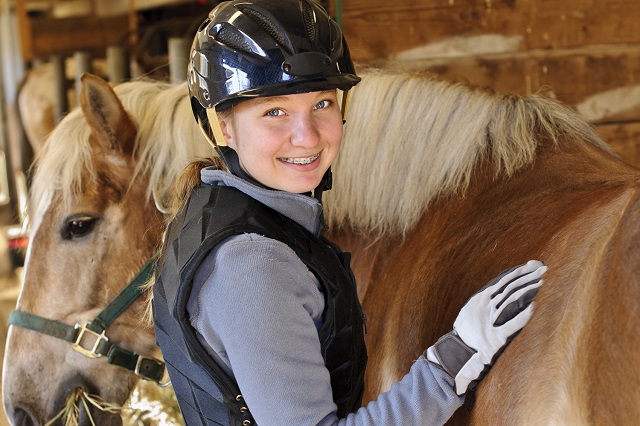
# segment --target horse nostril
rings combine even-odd
[[[36,418],[30,410],[18,407],[13,410],[13,415],[11,420],[11,424],[15,426],[35,426],[40,425]]]

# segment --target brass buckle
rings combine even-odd
[[[98,333],[88,328],[87,329],[88,322],[85,322],[81,324],[76,324],[74,328],[80,330],[75,342],[71,344],[72,348],[78,352],[90,358],[98,358],[102,356],[102,355],[96,352],[101,341],[108,341],[109,339],[105,335],[105,331]],[[96,339],[91,349],[87,349],[81,345],[82,340],[86,332],[96,338]]]

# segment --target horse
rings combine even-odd
[[[640,172],[616,156],[582,118],[565,106],[539,96],[517,97],[413,75],[367,71],[353,94],[341,152],[334,166],[334,189],[325,195],[326,216],[330,227],[329,237],[352,254],[352,264],[367,319],[367,343],[370,361],[367,369],[365,403],[403,376],[413,361],[442,334],[449,331],[460,308],[473,293],[501,270],[535,257],[549,265],[544,284],[536,298],[534,318],[509,346],[477,389],[473,410],[459,409],[451,424],[597,424],[602,423],[631,424],[640,414],[639,342],[632,325],[638,318],[638,231],[634,225],[639,218],[638,183]],[[89,302],[94,312],[72,311],[73,303],[44,305],[68,283],[91,288],[93,293],[114,295],[137,271],[159,242],[163,226],[152,201],[158,182],[139,190],[131,202],[158,219],[135,227],[99,226],[109,219],[83,207],[81,217],[61,208],[64,200],[103,195],[80,180],[94,161],[91,148],[84,148],[85,164],[72,162],[76,155],[57,154],[58,174],[43,165],[50,161],[42,156],[33,182],[43,181],[35,199],[41,201],[27,263],[24,289],[17,308],[73,323],[85,321],[106,304],[106,298]],[[11,326],[4,371],[4,404],[16,424],[29,416],[34,424],[55,414],[71,386],[58,384],[79,377],[74,386],[90,387],[105,400],[121,403],[131,389],[131,373],[111,373],[107,384],[90,369],[89,362],[54,339]],[[174,145],[182,140],[171,126],[193,120],[189,105],[164,102],[171,114],[156,122],[151,115],[120,105],[116,96],[102,96],[99,101],[84,104],[83,112],[98,119],[78,120],[73,127],[53,131],[75,145],[107,136],[111,150],[98,156],[104,161],[113,156],[120,167],[144,156],[131,156],[131,141]],[[66,229],[67,216],[88,231],[76,240],[87,249],[66,253],[65,260],[91,253],[96,280],[73,280],[73,272],[57,282],[60,245],[53,244]],[[151,350],[153,336],[148,317],[140,319],[133,310],[128,318],[139,326],[125,340],[130,350]],[[110,252],[89,247],[111,239],[110,231],[121,241],[154,240],[143,250]],[[113,110],[127,111],[139,126],[151,126],[154,133],[138,127],[136,137],[105,120]],[[119,168],[101,167],[102,183],[126,178]],[[128,193],[144,181],[146,172],[133,171]],[[123,277],[114,284],[110,262],[115,262]],[[66,364],[47,362],[63,355],[73,361]],[[68,176],[64,184],[51,187],[57,175]],[[115,416],[103,415],[104,424],[116,424]],[[48,149],[64,151],[51,137]],[[38,369],[50,372],[34,380],[32,372]],[[108,197],[100,205],[113,208]],[[124,346],[120,334],[111,338]]]
[[[20,120],[26,136],[34,153],[37,153],[43,146],[48,136],[55,126],[56,122],[54,109],[55,109],[53,81],[53,66],[50,62],[28,70],[18,88],[17,102]]]
[[[82,81],[81,107],[67,115],[53,131],[37,156],[32,188],[30,244],[25,265],[23,286],[10,322],[3,371],[3,396],[6,414],[14,425],[38,425],[54,419],[78,389],[95,401],[121,405],[128,399],[138,380],[163,371],[160,352],[156,346],[151,320],[144,320],[149,292],[144,287],[150,276],[148,268],[143,268],[161,243],[168,191],[184,167],[194,158],[213,156],[213,150],[208,144],[195,142],[204,138],[192,118],[176,112],[190,108],[185,85],[177,86],[160,83],[142,82],[122,84],[114,92],[107,83],[95,76],[85,75]],[[123,422],[120,417],[84,401],[79,404],[79,424],[115,425]],[[109,347],[109,352],[101,354],[99,346]],[[96,330],[96,324],[103,324],[102,330]]]
[[[472,411],[459,409],[451,423],[484,425],[539,424],[636,424],[640,414],[640,337],[635,328],[640,316],[640,171],[616,156],[583,119],[566,106],[537,95],[524,98],[418,76],[380,73],[366,76],[354,94],[343,147],[335,165],[334,189],[326,196],[326,213],[331,229],[329,237],[343,249],[353,253],[352,263],[367,320],[369,357],[365,403],[403,376],[415,359],[441,335],[449,331],[462,305],[486,282],[502,270],[533,258],[542,260],[549,266],[540,291],[534,301],[534,316],[499,359],[478,388]]]

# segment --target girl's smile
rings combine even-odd
[[[314,162],[319,158],[321,154],[319,153],[310,157],[304,158],[279,158],[280,161],[282,161],[286,163],[300,165],[308,165]]]
[[[305,193],[315,189],[334,160],[340,148],[342,136],[342,117],[335,90],[258,98],[244,101],[234,106],[229,113],[220,114],[221,129],[228,145],[237,152],[242,169],[256,180],[269,188],[297,193]]]

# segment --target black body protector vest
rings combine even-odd
[[[247,425],[255,424],[236,383],[221,367],[221,363],[210,355],[198,340],[197,335],[188,318],[187,307],[195,272],[211,250],[225,238],[244,233],[255,233],[286,243],[318,278],[324,291],[325,305],[322,325],[318,332],[324,361],[330,373],[333,398],[338,408],[338,417],[344,417],[360,408],[364,385],[364,374],[367,358],[363,331],[364,317],[357,295],[355,283],[349,264],[349,253],[342,253],[328,240],[316,237],[297,223],[234,188],[203,185],[195,189],[168,229],[165,239],[164,251],[154,289],[153,305],[156,340],[162,351],[186,425]],[[216,389],[221,393],[212,395]]]

